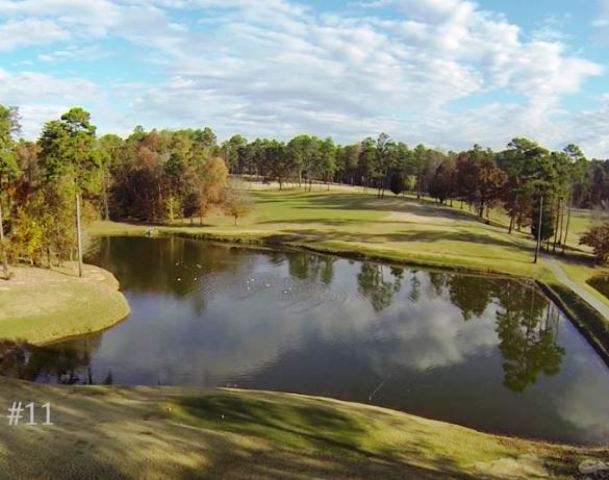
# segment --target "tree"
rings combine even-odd
[[[41,148],[42,164],[46,180],[51,182],[66,178],[70,179],[72,184],[75,206],[75,214],[78,273],[81,278],[83,274],[82,265],[81,208],[81,197],[83,192],[96,190],[94,183],[99,166],[99,157],[95,149],[95,135],[96,127],[90,123],[90,114],[81,108],[72,108],[58,120],[49,122],[45,125],[39,141]],[[61,185],[61,181],[56,184]]]
[[[606,221],[605,223],[591,227],[580,239],[580,244],[590,246],[593,250],[599,264],[605,264],[609,258],[609,221]]]
[[[410,184],[411,176],[413,175],[412,154],[408,146],[405,143],[399,142],[392,146],[391,153],[392,157],[388,175],[389,181],[389,188],[394,194],[398,195],[406,190]]]
[[[553,200],[551,192],[541,189],[536,192],[532,210],[531,213],[531,233],[534,239],[541,243],[550,239],[554,234],[554,219]]]
[[[389,188],[394,195],[398,195],[405,191],[406,186],[404,177],[400,173],[396,171],[391,174],[389,182]]]
[[[330,183],[336,169],[336,153],[337,155],[336,147],[331,137],[328,137],[320,143],[318,159],[316,167],[319,177],[325,180],[328,190],[330,187]]]
[[[223,203],[223,207],[226,214],[232,216],[234,219],[234,224],[238,225],[238,219],[247,215],[254,209],[254,202],[242,183],[234,181],[230,183],[229,187],[226,191],[226,195]]]
[[[6,108],[0,104],[0,259],[2,263],[3,275],[8,280],[10,276],[9,271],[7,249],[7,240],[5,236],[4,224],[5,220],[3,213],[3,203],[5,194],[6,186],[10,179],[16,177],[19,171],[13,150],[14,139],[13,134],[19,131],[20,127],[18,121],[18,110],[13,107]]]
[[[415,187],[418,200],[421,196],[423,191],[423,183],[424,175],[429,158],[429,153],[427,148],[422,144],[418,144],[415,148],[412,154],[412,158],[413,172],[415,176]]]
[[[508,233],[511,233],[514,227],[520,229],[531,222],[531,213],[533,206],[533,189],[531,184],[535,176],[535,165],[539,164],[539,158],[548,154],[547,150],[531,140],[522,137],[512,138],[508,145],[508,149],[496,155],[497,164],[506,174],[507,180],[501,196],[502,203],[510,218]]]
[[[567,199],[567,215],[566,226],[564,230],[564,236],[562,240],[562,255],[564,255],[568,237],[571,220],[572,205],[575,199],[574,197],[581,198],[583,192],[587,190],[588,179],[587,176],[587,159],[579,147],[574,144],[570,144],[562,151],[571,159],[571,163],[569,171],[569,181]]]
[[[451,157],[447,157],[436,170],[435,174],[430,183],[429,188],[429,194],[433,197],[437,198],[442,204],[448,199],[452,199],[456,195],[457,189],[456,179],[457,175],[455,160]]]
[[[358,143],[354,145],[349,145],[342,147],[337,147],[337,174],[340,181],[353,185],[356,183],[358,160],[360,147]]]
[[[376,144],[376,152],[374,173],[378,184],[378,192],[377,196],[380,198],[384,197],[385,183],[390,167],[391,155],[391,151],[393,144],[388,134],[382,132],[377,139]]]
[[[302,185],[303,175],[305,180],[305,191],[307,188],[307,182],[311,190],[314,163],[319,151],[320,141],[318,138],[306,135],[300,135],[290,140],[287,146],[287,153],[290,157],[295,169],[298,173],[299,185]]]
[[[112,134],[108,134],[99,138],[98,142],[98,146],[100,153],[100,172],[102,176],[102,191],[103,217],[106,221],[110,219],[109,197],[109,191],[111,187],[111,182],[112,178],[111,171],[113,167],[116,163],[124,147],[124,142],[120,136]]]
[[[241,135],[238,134],[233,136],[222,144],[222,149],[226,156],[225,160],[229,169],[230,173],[236,173],[238,174],[243,173],[245,154],[245,148],[247,145],[247,140]]]
[[[279,188],[281,191],[284,182],[291,174],[294,169],[293,156],[287,154],[285,144],[276,140],[272,140],[270,141],[265,141],[262,152],[262,157],[264,160],[264,164],[262,171],[264,174],[276,178],[279,184]]]
[[[507,180],[507,176],[497,165],[494,159],[493,153],[489,150],[484,150],[476,144],[473,149],[467,152],[462,153],[457,156],[456,163],[457,172],[456,176],[460,191],[460,195],[464,198],[471,204],[475,205],[478,212],[479,217],[483,218],[485,211],[498,202],[501,196],[502,192]]]
[[[377,156],[376,149],[376,143],[374,139],[369,136],[360,143],[359,149],[358,168],[357,166],[359,180],[364,187],[369,187],[371,181],[375,174],[375,164]]]
[[[222,196],[228,180],[228,170],[224,161],[221,158],[215,157],[206,162],[199,174],[201,179],[200,186],[199,207],[200,223],[203,224],[203,219],[209,211],[214,205],[220,205],[222,200]]]

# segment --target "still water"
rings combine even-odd
[[[229,386],[305,393],[380,405],[483,430],[551,440],[584,443],[609,441],[609,369],[558,309],[533,286],[517,281],[387,266],[301,252],[258,251],[177,238],[114,238],[99,238],[87,260],[115,273],[133,310],[128,319],[108,331],[28,352],[22,364],[0,366],[25,378],[41,382],[219,386]]]

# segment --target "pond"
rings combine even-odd
[[[39,382],[151,385],[229,386],[303,393],[379,405],[492,432],[576,443],[607,442],[609,436],[609,369],[566,317],[533,286],[520,281],[395,267],[303,252],[254,250],[178,238],[111,237],[98,239],[88,260],[115,273],[133,310],[128,319],[107,331],[17,355],[17,364],[0,364],[2,370]]]

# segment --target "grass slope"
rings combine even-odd
[[[0,379],[0,405],[9,407],[15,399],[40,403],[51,402],[54,426],[1,426],[0,431],[0,471],[5,478],[70,479],[92,478],[117,479],[298,479],[319,478],[382,479],[526,479],[571,478],[582,458],[606,456],[607,450],[564,447],[499,437],[376,407],[305,396],[263,392],[162,387],[121,389],[113,387],[53,387]]]
[[[33,344],[41,344],[72,336],[98,331],[110,327],[127,316],[129,312],[127,301],[118,290],[118,282],[110,273],[96,267],[85,265],[84,278],[80,279],[71,271],[48,270],[24,267],[13,268],[14,276],[10,281],[0,280],[0,338],[12,340],[25,340]]]
[[[163,231],[204,238],[250,242],[274,242],[339,253],[357,252],[372,257],[431,266],[516,275],[530,277],[545,281],[555,280],[554,275],[542,258],[538,264],[532,264],[534,243],[528,234],[517,232],[508,235],[506,225],[497,223],[499,218],[496,213],[490,226],[482,222],[471,212],[454,207],[442,206],[426,201],[390,195],[383,199],[377,199],[372,193],[363,193],[361,189],[341,188],[327,192],[325,188],[308,193],[298,189],[284,190],[255,190],[256,211],[237,226],[232,226],[232,220],[221,216],[209,216],[204,227],[187,224],[159,227]],[[609,300],[586,283],[591,276],[608,271],[594,266],[592,257],[584,252],[570,250],[568,257],[558,257],[570,277],[609,306]],[[149,227],[99,222],[90,229],[92,234],[140,234]]]

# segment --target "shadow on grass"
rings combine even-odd
[[[442,217],[452,220],[476,220],[480,218],[472,213],[452,207],[403,197],[387,197],[379,199],[372,195],[353,193],[349,194],[315,193],[307,193],[278,198],[263,198],[258,201],[262,203],[284,203],[291,204],[294,208],[315,209],[360,210],[367,210],[391,212],[407,212],[418,216]]]
[[[40,404],[49,401],[53,406],[53,427],[0,427],[0,474],[0,478],[80,479],[84,478],[115,479],[278,479],[348,478],[354,480],[383,479],[453,479],[472,480],[480,477],[474,468],[465,467],[457,446],[456,451],[437,446],[444,434],[435,427],[420,424],[407,418],[393,420],[387,412],[352,405],[349,411],[325,400],[260,392],[217,391],[205,394],[194,391],[156,388],[119,389],[111,387],[49,387],[0,379],[0,407],[20,398]],[[509,449],[498,448],[493,454],[498,458],[510,455]],[[484,479],[513,478],[485,471]],[[402,430],[402,436],[391,437],[395,429]],[[476,452],[465,442],[465,451]],[[446,441],[455,441],[449,431]]]
[[[371,455],[358,447],[366,431],[352,419],[333,410],[317,406],[280,404],[262,400],[245,398],[229,395],[212,395],[210,396],[183,399],[179,403],[186,415],[182,419],[212,429],[262,437],[286,446],[297,448],[331,450],[344,454]]]
[[[352,233],[341,231],[321,231],[317,229],[292,229],[266,238],[272,241],[295,241],[304,236],[317,242],[336,240],[370,243],[399,242],[416,242],[431,243],[444,241],[459,242],[471,245],[474,249],[476,244],[492,245],[514,249],[528,254],[530,249],[513,242],[492,236],[465,231],[447,231],[443,230],[431,231],[406,231],[390,233],[366,233],[362,232]],[[317,223],[326,223],[321,220]]]

